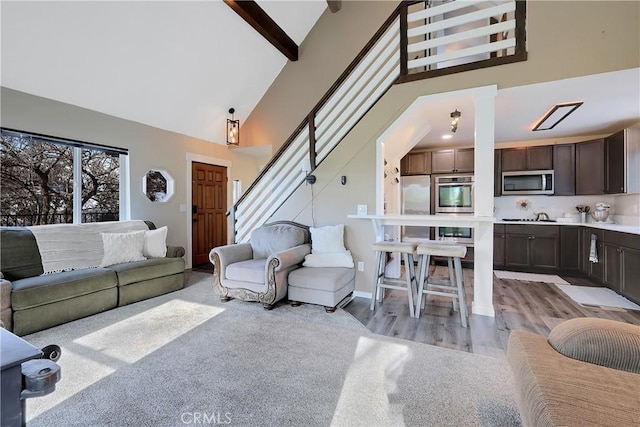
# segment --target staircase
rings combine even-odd
[[[495,1],[465,0],[446,2],[402,2],[385,22],[336,82],[307,116],[232,208],[230,213],[237,243],[248,241],[251,231],[263,224],[271,217],[321,163],[390,88],[395,84],[520,61],[526,60],[525,35],[526,5],[524,1]]]

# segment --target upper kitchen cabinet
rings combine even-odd
[[[606,138],[576,144],[576,194],[583,195],[636,193],[640,192],[640,128],[629,128],[616,133]]]
[[[640,127],[625,129],[605,138],[605,192],[609,194],[634,193],[640,193]]]
[[[545,146],[539,146],[516,148],[512,148],[502,149],[502,171],[514,171],[537,170],[549,170],[553,169],[553,147],[549,145]]]
[[[432,173],[474,173],[474,149],[449,149],[432,152]]]
[[[625,145],[624,130],[605,138],[605,184],[604,189],[605,193],[612,194],[623,193],[626,191],[625,186]]]
[[[576,160],[575,164],[576,170],[575,176],[576,186],[576,195],[590,195],[603,194],[605,187],[605,142],[603,138],[591,141],[576,144]]]
[[[401,159],[401,175],[405,176],[410,175],[426,175],[431,173],[431,152],[425,151],[418,151],[414,152],[410,152]]]
[[[576,184],[575,165],[576,161],[575,144],[553,145],[553,164],[555,165],[554,174],[554,195],[570,196],[576,194]]]

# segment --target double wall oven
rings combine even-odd
[[[474,179],[473,175],[451,175],[449,176],[437,176],[435,179],[435,211],[436,215],[473,215],[474,211]],[[466,227],[436,227],[435,234],[436,240],[450,240],[469,245],[473,245],[473,229]]]

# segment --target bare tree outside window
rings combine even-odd
[[[24,226],[73,222],[74,148],[45,138],[2,131],[0,141],[0,223],[4,226]],[[89,148],[81,148],[82,178],[75,178],[82,186],[82,222],[91,222],[109,220],[117,220],[119,216],[119,155]]]
[[[82,151],[82,212],[83,222],[92,222],[118,220],[119,216],[119,156],[100,151],[84,149]]]

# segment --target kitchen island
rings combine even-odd
[[[351,219],[364,219],[372,222],[376,240],[384,240],[384,226],[413,226],[436,227],[442,226],[459,227],[468,227],[474,229],[474,273],[472,313],[494,317],[493,300],[493,224],[496,218],[490,217],[467,215],[347,215]]]

